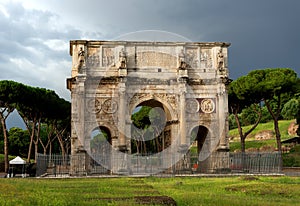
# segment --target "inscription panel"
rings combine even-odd
[[[140,52],[136,53],[137,67],[176,67],[177,65],[177,59],[176,57],[166,53],[154,52],[150,51],[146,51],[144,52]]]

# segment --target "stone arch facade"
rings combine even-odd
[[[70,42],[70,54],[72,58],[72,77],[67,79],[67,87],[71,92],[72,100],[72,136],[71,149],[72,155],[81,153],[88,154],[88,144],[90,131],[97,126],[104,126],[110,130],[112,137],[112,147],[122,154],[130,154],[130,132],[132,111],[141,103],[152,99],[161,103],[166,108],[168,119],[167,125],[170,129],[172,141],[175,145],[170,152],[170,156],[179,156],[187,153],[191,144],[189,134],[195,126],[202,125],[208,129],[209,133],[208,141],[213,145],[210,149],[211,153],[228,152],[228,140],[227,136],[228,128],[227,118],[228,114],[228,98],[227,94],[228,74],[228,51],[229,43],[217,42],[150,42],[106,41],[94,41],[76,40]],[[74,163],[73,168],[79,166]]]

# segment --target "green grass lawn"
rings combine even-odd
[[[274,131],[274,125],[273,121],[269,121],[271,122],[264,123],[260,123],[250,134],[247,138],[246,140],[254,140],[254,136],[259,132],[265,130],[270,130]],[[296,120],[280,120],[279,123],[279,128],[281,135],[281,139],[284,140],[292,137],[288,134],[288,128],[291,122]],[[233,140],[236,141],[240,141],[238,130],[237,128],[229,131],[229,135],[230,137],[234,137]],[[249,126],[244,126],[243,129],[244,132],[248,130],[251,126],[251,125]]]
[[[129,178],[125,177],[119,178],[88,178],[48,179],[37,179],[33,178],[23,179],[0,179],[0,205],[82,205],[142,205],[137,203],[138,199],[145,196],[160,197],[170,197],[174,199],[178,205],[187,205],[191,206],[208,205],[290,205],[297,205],[300,201],[300,177],[261,177],[245,176],[243,177],[211,178],[187,177],[159,178],[154,177],[142,178]],[[150,202],[152,198],[148,198]]]
[[[277,148],[276,138],[275,137],[275,133],[273,139],[265,140],[255,140],[255,135],[259,132],[265,130],[270,130],[274,131],[274,127],[273,122],[269,122],[267,123],[263,123],[259,124],[256,128],[246,139],[246,149],[253,148],[259,149],[263,146],[270,146],[274,148]],[[233,151],[241,149],[240,138],[238,133],[238,129],[234,129],[229,131],[229,136],[233,139],[230,143],[230,151],[234,152]],[[289,126],[291,122],[296,120],[282,120],[280,121],[279,122],[279,127],[281,134],[281,140],[285,140],[293,137],[295,136],[290,136],[287,131]],[[242,128],[244,132],[248,130],[251,126],[246,126]]]
[[[274,133],[274,138],[266,140],[255,140],[255,135],[259,132],[265,130],[270,130],[274,131],[274,126],[272,120],[271,122],[259,124],[256,128],[246,139],[245,146],[246,150],[251,148],[252,149],[273,148],[273,149],[277,148],[276,138]],[[288,153],[283,154],[283,162],[284,166],[293,167],[299,167],[300,165],[300,149],[295,149],[297,150],[292,150]],[[236,151],[240,151],[241,147],[240,138],[238,133],[238,129],[234,129],[229,131],[229,136],[230,136],[232,140],[230,142],[230,151],[232,152]],[[296,120],[282,120],[280,121],[279,122],[279,127],[281,134],[281,140],[285,140],[293,137],[295,136],[290,136],[288,133],[288,128],[291,122]],[[248,130],[251,126],[246,126],[242,128],[244,132]],[[265,150],[260,150],[263,151]]]

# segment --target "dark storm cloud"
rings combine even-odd
[[[290,67],[299,73],[300,67],[297,55],[300,44],[299,38],[300,34],[299,20],[300,16],[299,10],[300,6],[300,1],[296,0],[283,1],[281,0],[268,0],[262,1],[254,0],[250,1],[230,0],[213,0],[209,1],[193,0],[188,1],[182,0],[165,1],[155,0],[151,1],[129,0],[121,2],[113,0],[111,1],[88,1],[83,11],[79,2],[64,1],[65,6],[69,5],[71,8],[67,11],[68,15],[72,16],[78,24],[100,31],[105,30],[109,31],[107,37],[113,38],[128,32],[148,29],[162,30],[176,33],[184,36],[193,41],[223,41],[232,43],[229,60],[231,77],[234,78],[247,74],[250,70],[271,67]]]
[[[298,24],[300,17],[298,10],[300,3],[299,1],[282,1],[278,0],[266,1],[236,1],[238,0],[216,1],[172,1],[161,3],[159,10],[152,10],[150,2],[143,6],[148,8],[150,12],[144,16],[152,25],[151,14],[155,15],[153,22],[157,18],[161,19],[158,24],[161,29],[171,31],[185,36],[193,41],[224,41],[232,43],[230,50],[230,69],[231,77],[234,78],[247,74],[250,70],[271,67],[290,67],[299,73],[300,67],[297,55],[297,51],[300,45],[300,28]]]
[[[44,87],[55,90],[61,95],[68,99],[69,93],[65,87],[65,78],[69,75],[71,66],[70,59],[68,53],[68,44],[70,39],[74,38],[80,38],[82,32],[71,26],[59,24],[60,18],[59,16],[49,11],[27,10],[21,5],[17,3],[5,4],[5,12],[0,12],[0,26],[1,30],[0,37],[0,44],[1,48],[0,57],[0,79],[10,79],[34,86]]]
[[[230,0],[173,0],[168,1],[154,0],[150,1],[136,0],[119,1],[115,0],[105,1],[92,0],[88,1],[70,0],[55,0],[49,1],[27,0],[28,5],[10,2],[0,5],[0,71],[0,79],[14,79],[22,82],[41,85],[58,90],[65,97],[69,95],[65,88],[65,78],[70,75],[71,65],[71,59],[68,53],[70,40],[77,39],[109,40],[128,33],[143,30],[161,30],[175,33],[193,41],[224,41],[232,44],[229,50],[229,63],[230,77],[234,79],[254,69],[261,69],[269,67],[290,67],[299,73],[300,65],[298,58],[300,43],[299,11],[300,1],[296,0],[283,1],[279,0],[252,1]]]

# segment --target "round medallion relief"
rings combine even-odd
[[[195,99],[188,99],[186,102],[186,109],[188,113],[195,113],[199,111],[199,102]]]
[[[212,113],[215,109],[215,104],[213,100],[211,99],[203,99],[201,102],[201,111],[205,113]]]
[[[118,106],[117,102],[111,99],[108,99],[104,101],[102,105],[102,108],[105,113],[115,113],[117,110]]]
[[[97,99],[93,100],[95,99],[91,99],[87,101],[86,107],[88,111],[88,112],[92,113],[96,113],[100,112],[101,108],[101,104]]]

